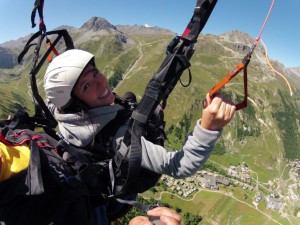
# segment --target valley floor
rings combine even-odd
[[[199,215],[203,218],[201,224],[208,224],[213,225],[222,224],[227,221],[225,224],[289,224],[293,225],[300,224],[300,215],[299,211],[300,203],[300,181],[299,177],[300,165],[300,161],[295,161],[286,166],[289,170],[289,179],[285,181],[279,178],[271,182],[260,184],[258,174],[243,165],[239,168],[230,167],[226,176],[203,170],[197,172],[194,176],[184,179],[179,180],[167,176],[163,176],[161,181],[156,188],[143,194],[143,198],[153,198],[161,201],[181,210]],[[251,177],[251,173],[255,175],[255,178]]]

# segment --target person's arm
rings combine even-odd
[[[223,99],[221,95],[217,94],[214,98],[211,98],[207,95],[202,115],[202,119],[198,120],[193,132],[187,137],[187,141],[183,147],[183,151],[169,152],[163,147],[153,144],[142,137],[142,147],[143,153],[142,166],[155,172],[161,174],[165,174],[177,178],[182,178],[187,177],[193,174],[204,165],[204,164],[209,157],[218,139],[221,135],[222,129],[232,118],[235,111],[235,107],[233,103]]]
[[[181,216],[174,211],[174,210],[164,207],[157,207],[147,212],[147,215],[150,217],[159,217],[160,221],[165,225],[179,225],[181,222]],[[129,225],[153,225],[153,224],[149,218],[145,216],[137,216],[130,221]]]

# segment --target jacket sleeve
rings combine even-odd
[[[198,120],[197,123],[192,133],[188,135],[187,139],[181,151],[169,152],[161,146],[155,145],[142,137],[141,144],[142,142],[142,149],[143,153],[142,158],[142,167],[143,167],[160,174],[165,174],[171,176],[175,178],[182,178],[190,176],[203,166],[206,161],[209,157],[219,137],[221,136],[222,130],[216,131],[210,131],[205,129],[201,127],[201,126]]]

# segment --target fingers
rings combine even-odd
[[[225,99],[226,100],[222,100],[220,107],[218,111],[219,115],[218,116],[219,118],[224,120],[224,122],[229,122],[233,115],[235,111],[235,106],[232,102]]]
[[[138,217],[134,217],[130,222],[129,225],[153,225],[152,222],[150,222],[148,217],[142,216],[136,216]]]
[[[148,216],[151,216],[160,217],[161,222],[165,224],[166,225],[180,225],[181,221],[181,216],[174,211],[174,210],[164,207],[157,207],[147,212]],[[130,221],[129,225],[153,225],[151,221],[149,221],[149,218],[144,216],[137,216]]]
[[[212,99],[209,94],[208,92],[205,99],[203,102],[203,108],[205,108],[211,103]]]
[[[203,102],[203,108],[205,108],[211,104],[214,99],[216,99],[220,98],[221,95],[218,93],[217,93],[212,96],[208,95],[210,94],[208,92],[205,99]]]
[[[201,126],[206,129],[211,130],[218,130],[222,128],[228,123],[229,123],[233,116],[236,110],[236,107],[233,102],[230,101],[224,98],[221,94],[217,93],[212,99],[207,93],[206,97],[206,107],[203,108],[202,118],[201,122]]]
[[[157,207],[147,212],[148,216],[158,216],[163,222],[163,217],[164,219],[164,220],[168,221],[167,225],[175,225],[180,224],[181,220],[181,216],[174,210],[170,209],[166,207]],[[176,223],[173,222],[176,221]]]
[[[226,101],[226,107],[224,119],[229,122],[232,118],[236,110],[236,107],[234,103],[230,101]]]
[[[214,98],[212,100],[209,106],[210,106],[211,113],[216,113],[214,114],[221,113],[223,112],[225,108],[223,107],[225,107],[223,100],[223,96],[219,94],[216,94]]]
[[[181,222],[181,220],[179,221],[172,217],[166,216],[161,216],[160,219],[165,225],[179,225]]]

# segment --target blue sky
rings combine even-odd
[[[167,28],[179,34],[183,32],[192,15],[196,0],[186,0],[182,1],[166,0],[128,0],[124,1],[118,0],[88,0],[84,1],[74,0],[45,0],[44,13],[44,19],[48,31],[62,25],[70,25],[78,28],[84,24],[87,20],[94,16],[102,17],[106,19],[114,25],[132,25],[136,24],[141,25],[147,24],[160,27]],[[261,37],[268,48],[269,57],[282,63],[287,67],[300,67],[300,0],[275,0],[273,11]],[[229,31],[238,30],[249,33],[254,39],[258,35],[268,11],[272,0],[219,0],[213,12],[202,33],[219,34]],[[34,0],[0,0],[0,43],[18,38],[36,32],[38,28],[31,28],[30,18],[34,3]],[[35,20],[38,22],[38,15]]]

